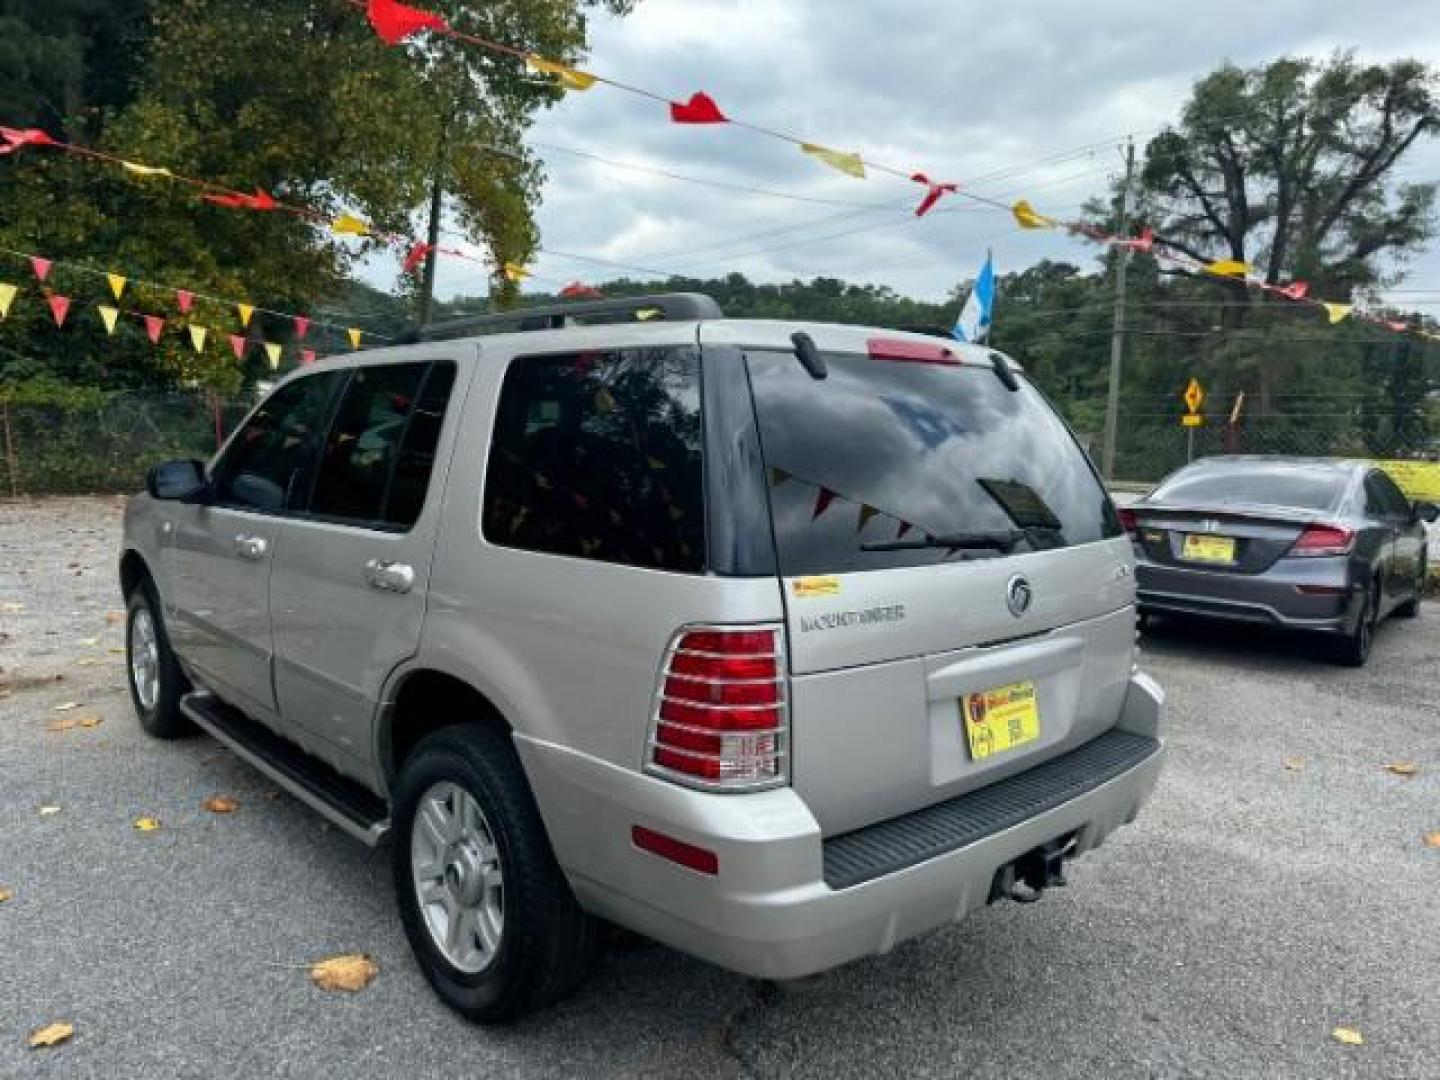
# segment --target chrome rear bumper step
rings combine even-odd
[[[830,889],[845,889],[913,866],[974,843],[1058,807],[1135,768],[1162,749],[1157,739],[1114,729],[1073,750],[1006,779],[929,807],[823,841],[823,877]]]
[[[318,811],[324,818],[371,848],[383,841],[390,828],[389,809],[384,801],[354,781],[341,775],[323,762],[308,755],[293,744],[205,692],[192,692],[181,699],[180,708],[191,720],[299,800]]]

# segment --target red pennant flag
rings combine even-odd
[[[413,245],[406,256],[402,266],[402,273],[411,273],[435,250],[435,246],[421,242]]]
[[[1296,301],[1304,299],[1308,293],[1308,283],[1304,281],[1296,281],[1276,290],[1279,294]]]
[[[671,120],[676,123],[693,124],[707,124],[724,123],[729,122],[714,100],[703,92],[697,92],[685,103],[670,102]]]
[[[293,321],[295,332],[295,337],[297,341],[304,340],[308,332],[311,320],[305,316],[294,316]]]
[[[268,193],[257,187],[254,195],[235,194],[231,195],[218,195],[208,194],[203,196],[204,200],[216,205],[233,209],[245,209],[259,211],[268,211],[275,210],[279,205]]]
[[[902,521],[896,536],[896,539],[902,539],[912,528],[912,524],[908,522]]]
[[[0,147],[0,155],[7,155],[25,146],[55,145],[57,141],[41,129],[18,129],[6,127],[0,127],[0,138],[5,142]]]
[[[405,5],[392,0],[368,0],[367,17],[377,34],[389,45],[396,45],[408,37],[423,30],[445,31],[450,27],[442,16]]]
[[[1152,250],[1155,238],[1152,228],[1146,227],[1142,231],[1139,237],[1118,242],[1117,246],[1130,250],[1143,253],[1147,253]]]
[[[153,344],[158,344],[162,332],[165,326],[165,320],[162,316],[150,315],[145,315],[144,318],[147,334]]]
[[[29,261],[38,280],[44,283],[53,265],[53,261],[36,256],[31,256]]]
[[[176,294],[178,307],[182,314],[187,314],[190,312],[194,298],[194,294],[186,290],[177,290]]]
[[[820,516],[828,509],[836,495],[836,493],[822,486],[819,490],[814,510],[812,514],[812,521],[816,519]]]
[[[927,192],[915,211],[915,217],[924,216],[945,194],[955,194],[958,190],[958,185],[952,182],[932,183],[925,174],[917,172],[911,176],[912,180],[927,187]]]
[[[235,356],[237,360],[242,359],[244,354],[247,342],[242,335],[230,334],[229,341]]]
[[[603,295],[598,289],[584,284],[578,281],[574,281],[562,288],[559,294],[560,297],[569,299],[586,298],[599,298]]]
[[[48,297],[48,302],[57,327],[63,326],[67,314],[71,303],[71,298],[59,295],[52,295]]]
[[[307,366],[316,362],[316,354],[315,350],[309,349],[301,350],[301,364]]]

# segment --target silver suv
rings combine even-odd
[[[472,1020],[503,1021],[558,999],[586,975],[608,921],[750,976],[785,980],[879,952],[1000,898],[1032,899],[1063,878],[1063,864],[1135,817],[1161,770],[1160,689],[1137,669],[1133,548],[1087,458],[1050,406],[1011,361],[991,351],[917,334],[829,325],[727,320],[707,297],[675,295],[583,303],[439,326],[411,344],[329,360],[283,380],[211,461],[160,464],[127,509],[121,567],[133,701],[146,732],[167,739],[198,725],[366,845],[389,838],[403,924],[422,969],[445,1002]]]

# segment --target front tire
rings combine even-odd
[[[179,701],[191,688],[170,645],[157,598],[152,586],[147,582],[135,589],[128,602],[126,625],[126,651],[127,681],[134,707],[143,730],[152,737],[169,740],[193,733],[193,725],[180,709]]]
[[[581,910],[558,866],[508,732],[467,724],[443,730],[424,739],[403,767],[395,790],[393,873],[402,922],[416,959],[433,988],[448,1006],[472,1021],[500,1024],[552,1003],[576,989],[592,968],[599,941],[598,922]]]

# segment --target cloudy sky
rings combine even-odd
[[[1368,61],[1413,56],[1440,68],[1440,21],[1434,0],[1393,0],[1373,6],[1327,0],[1208,0],[1204,3],[1020,0],[1010,4],[915,0],[902,4],[848,0],[642,0],[631,17],[594,19],[590,69],[680,100],[703,88],[732,116],[914,170],[1008,200],[1024,195],[1040,210],[1070,215],[1122,168],[1119,145],[1131,134],[1140,145],[1176,114],[1195,79],[1226,59],[1249,66],[1286,54],[1320,56],[1345,47]],[[1063,236],[1020,232],[1006,214],[951,199],[922,220],[913,216],[917,185],[881,174],[859,182],[812,162],[790,145],[735,128],[671,125],[662,105],[603,86],[567,99],[541,117],[530,135],[549,172],[539,219],[545,253],[535,265],[547,284],[578,279],[597,284],[632,269],[712,276],[735,271],[765,282],[826,275],[891,286],[904,294],[936,300],[974,272],[989,246],[1002,273],[1050,256],[1086,263],[1095,249]],[[1413,151],[1399,171],[1406,180],[1440,179],[1439,137]],[[441,260],[440,294],[484,292],[476,267]],[[1417,259],[1403,288],[1440,290],[1440,250]],[[590,154],[711,182],[712,187],[596,162]]]

